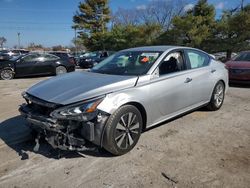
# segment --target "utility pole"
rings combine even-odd
[[[17,33],[18,37],[18,47],[20,50],[20,32]]]
[[[76,53],[78,52],[77,45],[77,38],[76,40],[77,35],[76,31],[76,27],[74,27],[75,34],[74,41],[75,45],[75,49]]]

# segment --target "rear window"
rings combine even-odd
[[[189,59],[190,64],[190,68],[193,69],[203,67],[208,65],[209,63],[209,59],[208,55],[205,54],[201,52],[193,50],[187,50],[187,55]]]

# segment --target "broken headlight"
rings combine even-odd
[[[52,117],[58,119],[76,120],[79,121],[88,121],[92,119],[96,116],[98,112],[97,110],[97,106],[102,102],[103,98],[99,98],[97,99],[80,103],[77,104],[64,107],[55,110],[49,115]]]

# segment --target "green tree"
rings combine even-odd
[[[79,36],[83,41],[85,46],[90,49],[100,49],[105,48],[103,39],[107,34],[107,24],[110,19],[110,15],[109,17],[110,12],[108,4],[108,0],[85,0],[82,2],[80,2],[78,8],[80,9],[78,10],[73,18],[73,22],[74,22],[73,28],[75,28],[79,30],[78,34],[81,36]]]
[[[122,25],[118,24],[120,25],[115,25],[108,34],[105,39],[105,43],[108,49],[115,50],[115,51],[127,48],[129,48],[148,45],[152,45],[154,40],[158,36],[162,29],[161,25],[156,24],[144,25],[146,24],[136,25]]]
[[[250,5],[246,6],[240,10],[232,11],[225,11],[222,17],[218,22],[217,28],[215,32],[215,38],[209,43],[212,43],[214,47],[217,51],[226,51],[227,53],[227,59],[230,59],[231,57],[232,52],[235,52],[250,49]]]
[[[213,5],[209,5],[206,0],[199,0],[192,10],[190,10],[182,16],[175,16],[172,21],[172,28],[164,33],[158,38],[157,43],[164,44],[186,45],[191,47],[204,48],[206,45],[206,41],[211,38],[216,25],[215,18],[215,10]]]
[[[3,48],[3,44],[7,42],[7,39],[4,37],[0,37],[0,47]]]

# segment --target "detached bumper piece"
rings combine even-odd
[[[108,115],[101,115],[101,113],[97,113],[100,114],[92,120],[87,122],[82,122],[71,120],[59,120],[51,118],[49,115],[55,108],[53,105],[49,105],[45,103],[45,105],[39,100],[39,104],[31,101],[27,101],[28,104],[21,105],[19,109],[20,113],[24,116],[29,123],[30,127],[34,130],[40,135],[44,136],[47,141],[53,148],[57,148],[63,150],[69,150],[82,151],[91,149],[86,147],[87,143],[93,143],[97,145],[101,146],[102,139],[104,127],[105,123],[108,118]]]

